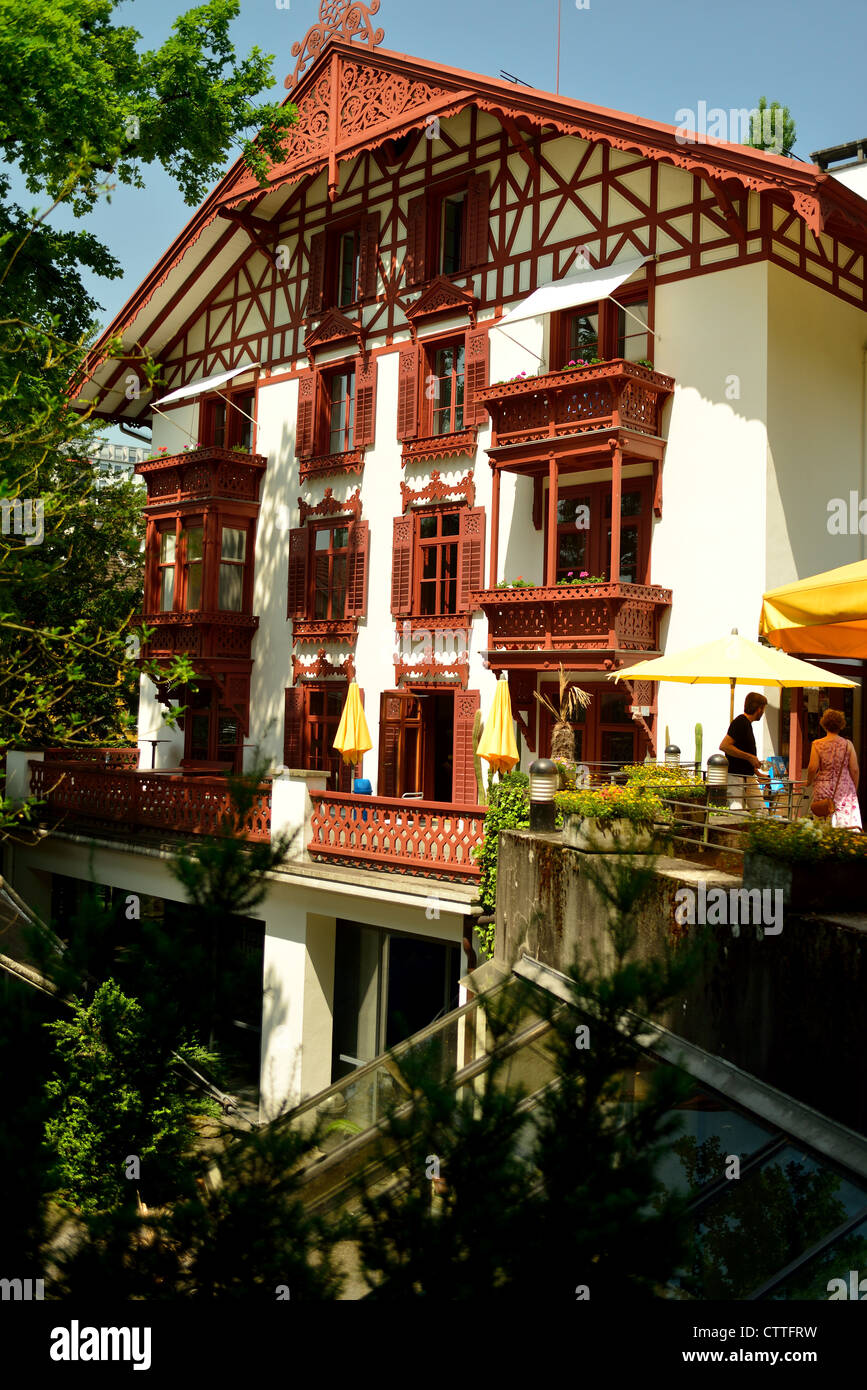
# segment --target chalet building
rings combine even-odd
[[[89,393],[106,419],[153,427],[154,455],[136,467],[147,488],[146,619],[155,656],[189,655],[199,678],[177,732],[162,724],[161,689],[142,679],[139,767],[65,765],[51,752],[31,773],[62,821],[53,837],[15,855],[18,889],[44,906],[53,874],[168,903],[181,896],[166,867],[166,833],[207,830],[225,802],[225,771],[249,766],[257,747],[271,767],[246,830],[263,839],[278,825],[299,829],[294,856],[272,882],[260,916],[263,960],[262,1105],[267,1109],[318,1089],[451,1005],[472,956],[477,868],[470,852],[483,833],[474,764],[474,722],[506,675],[524,766],[550,750],[550,723],[534,695],[554,691],[560,665],[594,697],[576,729],[580,760],[618,765],[661,752],[666,731],[690,759],[696,722],[713,753],[729,722],[727,689],[618,684],[608,677],[638,660],[730,632],[755,637],[764,590],[865,556],[865,535],[830,533],[828,504],[867,489],[864,420],[867,407],[867,201],[817,166],[702,138],[687,144],[676,128],[386,50],[363,6],[323,6],[323,23],[306,37],[286,85],[299,117],[266,190],[239,164],[229,170],[105,333],[152,350],[164,378],[154,394],[128,392],[129,363],[95,358]],[[331,745],[351,680],[361,688],[373,745],[362,765],[373,795],[359,795]],[[773,696],[760,737],[799,767],[822,701]],[[863,739],[861,689],[841,695],[856,738]]]

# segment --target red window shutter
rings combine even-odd
[[[319,382],[319,374],[315,371],[309,375],[300,378],[296,427],[295,451],[298,457],[306,457],[314,454],[315,434],[316,406]]]
[[[395,797],[399,794],[398,781],[398,763],[402,718],[405,701],[397,693],[383,692],[381,698],[379,741],[378,796]]]
[[[369,355],[365,361],[359,358],[356,368],[356,392],[354,438],[354,447],[373,446],[375,436],[376,389],[377,373],[376,359]]]
[[[466,240],[464,261],[466,269],[485,264],[488,260],[488,244],[490,213],[490,174],[487,171],[470,176],[467,189]]]
[[[287,768],[302,769],[304,764],[305,690],[300,687],[294,687],[285,691],[284,738],[283,762]]]
[[[427,278],[426,267],[427,199],[423,194],[408,203],[407,220],[406,279],[408,285],[420,284]]]
[[[412,599],[412,559],[414,520],[412,514],[394,518],[393,527],[392,614],[397,615],[410,614]]]
[[[350,526],[348,544],[348,572],[345,613],[347,618],[365,616],[367,607],[367,599],[369,544],[369,523],[365,521],[357,521]]]
[[[362,217],[360,231],[359,276],[359,294],[361,298],[372,299],[376,297],[378,285],[378,255],[380,232],[380,215],[378,212]]]
[[[485,513],[484,508],[462,508],[460,515],[458,577],[458,605],[461,612],[471,611],[472,595],[484,587],[484,565]]]
[[[487,388],[488,380],[489,335],[486,328],[468,330],[465,337],[464,422],[465,426],[484,424],[487,419],[486,407],[477,402],[477,396]]]
[[[307,315],[322,313],[323,306],[326,248],[326,232],[319,232],[312,237],[310,243],[308,273],[309,278],[306,311]]]
[[[477,690],[455,691],[453,759],[453,801],[460,804],[478,805],[478,796],[473,751],[473,726],[475,714],[480,709],[480,694]]]
[[[305,527],[290,529],[288,597],[288,617],[294,619],[305,619],[308,615],[308,558],[310,533]]]
[[[401,440],[415,438],[418,432],[419,378],[419,350],[417,346],[411,345],[400,350],[399,355],[398,410],[397,437]]]

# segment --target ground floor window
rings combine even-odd
[[[633,720],[630,710],[632,698],[628,693],[612,689],[597,682],[578,682],[592,697],[589,706],[579,710],[572,726],[575,737],[575,761],[603,765],[603,770],[614,771],[622,765],[643,760],[649,746],[643,727]],[[547,757],[551,755],[552,718],[544,706],[540,706],[540,756]],[[558,699],[558,684],[543,680],[540,690],[556,706]]]
[[[391,931],[346,920],[336,921],[332,1071],[332,1081],[337,1081],[458,1006],[458,985],[461,969],[461,948],[459,944]]]

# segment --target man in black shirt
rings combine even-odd
[[[763,809],[763,799],[755,776],[762,762],[757,756],[756,743],[752,725],[763,717],[767,702],[767,698],[755,691],[747,695],[744,705],[744,713],[733,719],[719,749],[727,756],[729,767],[728,796],[729,806],[733,809],[756,811]]]

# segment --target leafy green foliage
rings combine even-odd
[[[188,1094],[186,1083],[178,1074],[164,1048],[155,1046],[153,1033],[141,1004],[125,995],[113,980],[99,986],[90,1005],[73,1002],[73,1017],[47,1024],[57,1046],[57,1070],[47,1084],[46,1095],[54,1103],[45,1134],[57,1152],[61,1193],[86,1213],[136,1202],[136,1182],[125,1177],[124,1160],[132,1154],[140,1158],[142,1171],[141,1187],[160,1200],[177,1182],[184,1152],[193,1137],[191,1115],[217,1113],[215,1102]],[[191,1064],[210,1065],[214,1061],[199,1045],[184,1039],[177,1050]]]
[[[787,157],[791,155],[796,141],[796,125],[790,114],[789,108],[776,102],[770,102],[762,95],[752,117],[749,137],[745,142],[748,146]]]
[[[496,888],[499,830],[504,829],[521,829],[529,827],[529,779],[526,774],[514,770],[500,776],[498,780],[489,779],[487,812],[485,818],[482,844],[473,852],[481,866],[479,899],[487,912],[494,912],[496,903]],[[489,956],[493,954],[493,933],[491,929],[481,929],[479,935],[485,937],[484,944]]]
[[[605,785],[555,793],[555,803],[563,816],[574,816],[606,823],[616,820],[627,820],[634,824],[648,825],[671,820],[671,812],[653,790],[639,784],[628,784],[624,786]]]

